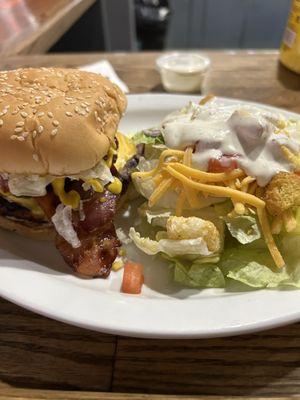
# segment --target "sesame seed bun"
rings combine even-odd
[[[4,216],[0,216],[0,228],[7,230],[12,231],[22,236],[28,237],[33,239],[42,240],[54,240],[55,236],[55,230],[51,224],[30,221],[13,219]]]
[[[76,174],[93,167],[106,155],[113,140],[120,119],[126,107],[126,100],[124,95],[118,87],[100,75],[72,69],[52,68],[29,68],[10,71],[0,71],[0,172],[62,176],[70,174]]]

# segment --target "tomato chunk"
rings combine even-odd
[[[238,168],[237,161],[233,158],[228,157],[230,156],[226,156],[222,155],[219,159],[210,159],[208,165],[208,172],[216,173],[229,172],[233,170]]]
[[[129,261],[124,265],[123,279],[122,284],[122,292],[130,294],[140,294],[141,292],[142,286],[144,282],[143,269],[143,268],[142,264]]]

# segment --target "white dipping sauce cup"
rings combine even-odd
[[[205,76],[210,66],[210,60],[207,56],[197,53],[176,52],[163,55],[156,59],[156,64],[157,68],[161,75],[162,83],[166,91],[173,92],[187,92],[191,93],[200,92]]]

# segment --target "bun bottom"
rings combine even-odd
[[[54,240],[55,236],[55,231],[51,224],[41,223],[30,221],[13,219],[7,218],[3,216],[0,216],[0,228],[7,230],[12,231],[22,236],[37,240]]]

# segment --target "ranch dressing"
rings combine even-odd
[[[194,103],[190,104],[182,110],[168,115],[162,123],[162,131],[167,148],[183,149],[189,146],[194,146],[194,151],[192,159],[193,167],[203,170],[207,170],[209,159],[219,159],[223,156],[229,159],[234,159],[239,167],[243,169],[248,175],[256,178],[258,185],[263,186],[267,185],[274,175],[280,171],[290,172],[294,169],[292,164],[285,158],[280,147],[284,145],[294,152],[299,152],[300,140],[299,129],[296,134],[295,124],[288,125],[285,129],[286,133],[290,134],[290,138],[279,129],[282,119],[266,110],[252,106],[234,105],[226,106],[212,101],[200,106]]]
[[[203,82],[210,65],[210,61],[208,57],[202,54],[196,53],[177,52],[177,53],[166,54],[159,57],[156,61],[157,68],[160,73],[162,82],[165,89],[170,92],[181,92],[185,93],[200,92]]]

